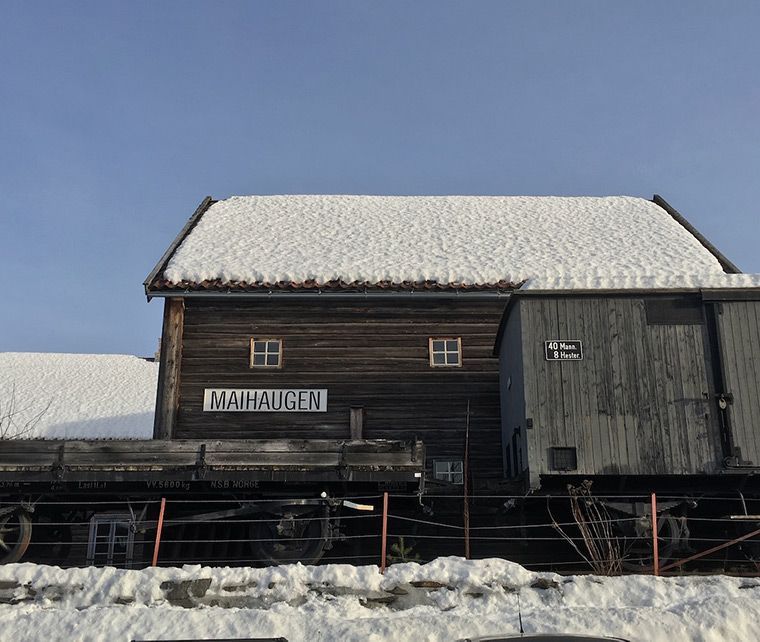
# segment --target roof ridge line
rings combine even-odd
[[[651,201],[663,209],[669,214],[690,233],[710,252],[714,255],[726,273],[741,274],[742,272],[739,268],[724,255],[681,214],[659,195],[655,193]]]

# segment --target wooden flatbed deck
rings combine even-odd
[[[240,478],[268,481],[417,481],[423,475],[425,463],[424,446],[421,441],[300,439],[230,440],[13,440],[4,442],[0,454],[0,483],[46,481],[142,481],[152,479],[181,479],[190,481]]]

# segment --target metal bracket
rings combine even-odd
[[[64,463],[64,455],[65,445],[61,444],[59,448],[57,454],[56,458],[54,462],[51,467],[51,471],[53,476],[56,480],[60,480],[63,478],[65,470]]]
[[[204,479],[208,470],[205,458],[206,448],[206,444],[201,444],[198,459],[196,463],[196,468],[195,475],[196,479]]]
[[[738,445],[733,448],[733,454],[728,457],[724,458],[723,463],[724,467],[737,469],[748,468],[756,469],[756,467],[751,460],[745,460],[742,456],[741,449]]]
[[[346,455],[347,453],[347,445],[344,441],[341,448],[341,455],[340,462],[338,468],[338,473],[339,479],[344,480],[349,479],[349,468]]]

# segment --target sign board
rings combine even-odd
[[[228,412],[327,412],[327,389],[204,389],[203,411]]]
[[[548,361],[571,361],[583,359],[582,342],[578,340],[553,340],[544,342],[545,350],[545,359]]]

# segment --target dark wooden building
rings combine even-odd
[[[700,300],[688,295],[683,313],[693,320],[672,325],[651,320],[659,313],[667,316],[673,298],[617,296],[614,291],[584,298],[560,295],[515,297],[500,336],[502,385],[492,347],[509,295],[535,274],[610,274],[628,277],[642,264],[657,278],[702,272],[717,276],[736,270],[667,204],[630,198],[263,196],[204,202],[145,282],[148,296],[166,298],[155,436],[159,439],[239,439],[422,440],[426,445],[428,481],[461,484],[466,463],[476,484],[528,472],[534,486],[540,476],[570,465],[559,457],[573,458],[576,473],[630,474],[705,472],[721,464],[725,450],[705,425],[718,423],[707,320]],[[544,361],[544,340],[584,339],[584,360],[574,363]],[[640,427],[643,416],[650,416],[656,431]],[[649,226],[651,236],[641,239],[641,226]]]

